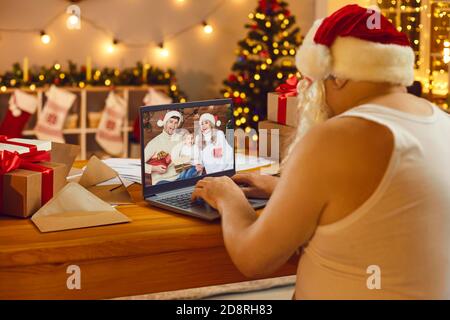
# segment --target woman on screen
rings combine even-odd
[[[226,139],[223,131],[215,128],[220,126],[221,122],[213,115],[209,113],[205,113],[200,116],[200,136],[197,136],[196,144],[199,145],[201,162],[204,167],[207,174],[233,169],[233,162],[234,160],[232,148]]]

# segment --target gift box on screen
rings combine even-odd
[[[153,166],[157,166],[160,165],[165,166],[167,167],[172,161],[170,154],[167,153],[163,151],[160,151],[156,156],[147,161],[147,163]]]
[[[66,165],[64,164],[50,162],[50,158],[51,142],[46,141],[21,139],[8,139],[4,136],[0,136],[0,214],[8,215],[25,218],[30,216],[34,213],[43,205],[52,198],[54,194],[66,184]]]
[[[298,122],[297,107],[298,106],[297,89],[298,79],[295,77],[290,77],[287,81],[276,88],[276,92],[272,92],[268,94],[268,98],[267,102],[268,108],[268,120],[284,125],[293,127],[297,127]]]

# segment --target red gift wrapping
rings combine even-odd
[[[293,97],[297,96],[297,92],[298,78],[294,76],[288,79],[287,81],[276,88],[276,92],[278,93],[278,109],[277,122],[281,124],[286,124],[287,107],[287,97]]]
[[[147,163],[153,166],[155,166],[162,165],[167,167],[171,162],[171,157],[172,156],[168,155],[164,157],[159,159],[157,158],[151,158]]]
[[[37,162],[50,161],[50,153],[47,151],[37,151],[37,147],[33,145],[7,141],[7,137],[3,136],[0,136],[0,142],[3,143],[23,146],[29,148],[31,152],[20,154],[16,152],[11,152],[6,150],[0,151],[0,212],[2,212],[3,206],[3,175],[17,169],[23,169],[42,173],[41,196],[41,205],[43,205],[53,197],[53,169],[36,164]]]

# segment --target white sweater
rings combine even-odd
[[[363,105],[339,115],[359,117],[387,126],[394,135],[395,147],[386,172],[380,184],[370,198],[355,211],[336,223],[318,227],[314,235],[305,248],[299,264],[296,299],[450,299],[450,116],[433,105],[434,115],[427,117],[417,116],[378,105]],[[367,281],[372,274],[366,271],[372,265],[380,268],[380,280],[381,289],[368,289]]]

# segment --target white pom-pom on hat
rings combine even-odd
[[[201,115],[199,120],[200,124],[204,121],[209,121],[214,125],[218,127],[221,125],[221,121],[217,119],[219,118],[218,117],[213,115],[209,113],[205,113]]]
[[[159,127],[163,127],[165,122],[161,119],[160,118],[157,122],[157,124]]]

